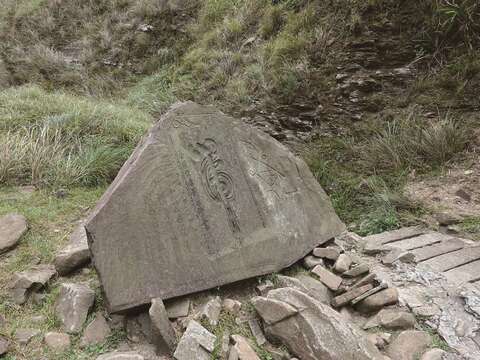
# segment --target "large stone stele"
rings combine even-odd
[[[345,229],[334,211],[328,198],[309,170],[306,164],[273,138],[214,109],[189,102],[175,105],[151,130],[121,169],[117,177],[101,199],[86,225],[87,233],[94,264],[100,276],[110,311],[117,312],[148,303],[153,298],[166,299],[218,286],[251,277],[276,271],[290,265],[310,252],[313,248],[339,234]]]

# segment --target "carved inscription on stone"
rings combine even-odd
[[[339,234],[344,228],[332,208],[328,199],[303,162],[272,138],[211,108],[190,103],[178,104],[158,122],[134,151],[98,204],[86,225],[89,243],[110,311],[116,312],[126,310],[149,303],[152,298],[166,299],[199,291],[278,270],[295,262],[321,243]]]

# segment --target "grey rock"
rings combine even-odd
[[[174,319],[183,317],[187,317],[189,315],[190,305],[191,302],[189,298],[183,297],[184,298],[179,298],[170,300],[165,302],[165,306],[168,316],[170,319]]]
[[[349,270],[343,273],[342,276],[347,277],[351,277],[351,278],[359,276],[368,272],[369,272],[369,265],[367,264],[360,264],[358,265],[353,267]]]
[[[20,272],[15,274],[14,275],[9,286],[12,298],[16,304],[22,304],[26,302],[30,294],[39,290],[44,287],[47,283],[56,273],[55,268],[51,265],[38,265],[33,267],[29,270]]]
[[[0,316],[0,330],[4,328],[7,324],[7,322],[5,318],[1,313]]]
[[[208,300],[204,305],[202,305],[196,318],[198,320],[206,320],[210,325],[215,326],[217,325],[219,320],[222,307],[222,303],[220,298],[218,296]]]
[[[27,232],[28,228],[27,222],[25,217],[21,215],[17,214],[8,214],[0,217],[0,254],[5,252],[15,247],[18,243],[23,235]]]
[[[97,360],[145,360],[144,356],[136,352],[130,351],[126,352],[112,352],[101,355],[100,356],[95,359]]]
[[[431,339],[427,332],[421,331],[412,330],[408,330],[400,333],[392,342],[387,349],[387,355],[391,357],[392,360],[414,360],[421,356],[424,351],[429,347],[431,343]]]
[[[307,255],[303,260],[303,264],[305,268],[309,270],[313,268],[318,265],[323,266],[325,266],[324,260],[315,256],[311,255]]]
[[[222,306],[223,309],[229,313],[233,315],[238,315],[241,310],[242,306],[242,304],[240,301],[232,299],[227,299],[229,298],[225,299],[224,300]]]
[[[256,292],[260,295],[265,295],[271,290],[275,288],[275,287],[272,281],[268,280],[265,281],[255,287]]]
[[[148,313],[149,312],[143,312],[136,314],[128,315],[125,320],[126,326],[127,338],[131,341],[136,343],[153,341],[152,322]]]
[[[294,355],[303,360],[334,360],[338,359],[353,360],[381,359],[382,354],[366,338],[362,331],[352,323],[346,320],[338,313],[328,306],[295,289],[287,288],[271,290],[266,298],[257,298],[253,302],[255,309],[266,323],[265,329],[267,337],[285,344]],[[277,313],[273,323],[271,313]],[[297,312],[288,311],[282,312],[291,308],[295,309]],[[274,308],[269,310],[269,305]]]
[[[227,359],[229,353],[230,347],[230,333],[228,329],[225,329],[223,332],[220,346],[219,353],[220,359]]]
[[[90,289],[87,285],[70,283],[65,283],[60,286],[60,292],[56,302],[55,310],[57,318],[62,322],[64,330],[70,333],[76,333],[80,331],[86,320],[88,314],[94,303],[95,295],[94,291]]]
[[[334,261],[337,260],[340,255],[340,251],[336,248],[332,247],[320,248],[315,248],[313,251],[313,255],[317,257]]]
[[[17,329],[15,335],[15,341],[21,345],[27,345],[33,337],[34,337],[40,334],[40,330],[36,329]]]
[[[92,213],[86,225],[93,261],[101,280],[110,312],[114,313],[147,304],[155,297],[166,299],[184,295],[283,269],[301,259],[316,246],[340,234],[345,228],[334,211],[328,198],[304,162],[271,137],[249,125],[231,118],[212,108],[189,103],[176,104],[151,130],[124,165]],[[137,246],[131,246],[133,238]]]
[[[170,323],[168,315],[162,300],[157,298],[158,299],[153,299],[149,310],[149,314],[152,325],[152,329],[153,341],[156,347],[156,351],[158,355],[171,354],[175,350],[176,342],[176,335],[171,323]]]
[[[247,339],[242,336],[238,335],[232,335],[231,337],[234,342],[234,344],[233,348],[236,353],[238,357],[238,360],[260,360],[260,359],[253,349],[249,343]]]
[[[443,360],[445,356],[447,353],[444,351],[440,349],[431,349],[423,354],[420,360]]]
[[[98,313],[93,321],[86,327],[82,337],[80,341],[80,345],[84,347],[87,346],[104,343],[111,332],[110,328],[105,318],[102,314]]]
[[[330,292],[324,284],[317,280],[307,275],[298,275],[294,278],[280,275],[277,278],[277,280],[279,287],[289,287],[294,288],[307,294],[321,302],[329,304],[331,297]]]
[[[341,307],[348,304],[350,302],[373,288],[373,285],[369,284],[368,284],[349,290],[342,294],[337,296],[332,300],[331,305],[334,307]]]
[[[340,254],[336,261],[334,266],[334,270],[338,273],[344,273],[349,270],[351,265],[352,265],[352,259],[346,254]]]
[[[48,348],[52,349],[51,350],[59,352],[64,351],[69,348],[71,344],[70,337],[68,334],[55,332],[49,332],[45,334],[44,341]]]
[[[356,309],[362,312],[366,313],[370,313],[379,310],[385,306],[390,305],[396,304],[398,301],[398,292],[396,288],[390,288],[383,290],[372,295],[361,301],[356,305]]]
[[[255,339],[257,344],[261,346],[265,344],[267,341],[260,326],[260,325],[256,319],[251,319],[248,321],[249,327]]]
[[[1,356],[7,353],[9,349],[10,343],[6,337],[0,336],[0,356]]]
[[[332,273],[328,270],[321,266],[316,266],[311,272],[318,276],[320,281],[330,289],[334,291],[338,290],[342,282],[342,278]]]
[[[367,321],[363,328],[368,329],[379,326],[383,327],[386,329],[396,330],[413,328],[415,324],[415,317],[410,313],[397,309],[383,309],[374,316]]]
[[[187,329],[180,340],[173,357],[177,360],[210,360],[213,351],[215,346],[216,336],[212,334],[195,321],[193,320],[189,322]]]
[[[64,248],[58,252],[54,260],[54,264],[57,271],[62,277],[69,274],[73,271],[87,264],[90,260],[90,251],[88,245],[86,231],[82,222],[74,231],[70,237],[69,244]]]

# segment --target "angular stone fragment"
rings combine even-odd
[[[298,314],[298,310],[286,303],[272,299],[268,299],[264,297],[254,297],[251,301],[257,311],[265,323],[269,325],[272,325],[294,315]]]
[[[153,340],[155,344],[157,354],[162,355],[174,353],[176,342],[176,334],[169,320],[167,312],[161,299],[152,299],[149,311],[150,320],[151,318]]]
[[[419,227],[407,227],[382,233],[368,236],[364,238],[365,243],[363,251],[367,254],[375,254],[387,250],[388,252],[388,247],[384,246],[387,244],[390,244],[400,240],[414,237],[425,233],[425,230]]]
[[[249,327],[255,339],[257,344],[261,346],[265,344],[266,343],[266,339],[260,326],[260,325],[256,319],[250,319],[248,322]]]
[[[126,326],[127,338],[131,341],[136,343],[143,342],[153,342],[152,322],[148,313],[149,312],[142,312],[138,314],[133,314],[126,317]]]
[[[231,337],[234,342],[234,346],[233,347],[235,350],[237,354],[238,358],[238,360],[260,360],[260,359],[251,346],[247,340],[247,339],[242,336],[238,335],[232,335]]]
[[[344,273],[349,270],[352,263],[352,259],[346,254],[340,254],[334,265],[334,270],[338,273]]]
[[[127,352],[113,352],[101,355],[100,356],[95,359],[97,360],[145,360],[144,356],[136,352],[132,352],[131,351]]]
[[[71,343],[70,338],[71,337],[67,334],[54,332],[47,332],[49,333],[45,334],[44,341],[47,346],[48,347],[52,350],[58,352],[63,351],[69,348]]]
[[[30,294],[39,290],[46,285],[49,280],[56,274],[55,268],[51,265],[38,265],[28,270],[14,274],[14,275],[10,284],[10,292],[13,299],[16,304],[22,304],[26,302]]]
[[[5,252],[11,249],[17,245],[21,238],[26,232],[28,228],[27,222],[24,216],[17,214],[8,214],[0,217],[0,254]]]
[[[336,248],[332,247],[320,248],[322,247],[318,248],[313,249],[313,255],[319,258],[321,258],[336,261],[340,254],[340,251]]]
[[[272,281],[268,280],[265,281],[255,287],[256,292],[260,295],[266,295],[268,292],[269,291],[275,288],[275,287]]]
[[[381,284],[363,294],[353,300],[352,301],[352,305],[354,305],[360,302],[368,297],[381,291],[388,288],[388,284],[384,282],[381,283]]]
[[[6,337],[0,336],[0,356],[1,356],[7,353],[10,345],[10,343]]]
[[[232,299],[227,299],[229,298],[225,299],[224,300],[222,304],[222,308],[229,313],[233,315],[237,315],[240,311],[242,306],[242,304],[240,301]]]
[[[447,354],[445,351],[437,348],[438,349],[432,349],[424,353],[420,359],[421,360],[443,360],[445,355]]]
[[[15,334],[15,340],[21,345],[27,345],[33,337],[34,337],[40,334],[40,330],[36,329],[18,329]]]
[[[290,152],[286,147],[255,128],[226,116],[219,111],[192,103],[184,103],[175,106],[157,123],[139,145],[97,205],[86,225],[93,261],[101,280],[110,312],[116,312],[149,303],[150,299],[156,297],[166,299],[277,271],[290,265],[302,258],[316,246],[340,234],[345,228],[336,215],[328,198],[304,162]]]
[[[394,360],[415,360],[419,358],[425,350],[429,347],[431,343],[431,339],[427,332],[422,331],[408,330],[401,333],[395,338],[389,346],[387,350],[387,354]]]
[[[324,284],[308,275],[298,275],[296,278],[279,275],[277,278],[277,280],[279,287],[289,287],[294,288],[307,294],[319,301],[325,303],[329,303],[331,297],[330,292]]]
[[[364,263],[353,267],[349,270],[344,272],[342,275],[342,276],[351,278],[359,276],[368,272],[369,272],[369,265]]]
[[[342,278],[339,277],[321,266],[316,266],[311,272],[318,276],[320,281],[333,291],[337,291],[340,286],[342,282]]]
[[[177,360],[210,360],[215,346],[216,336],[212,334],[198,323],[193,320],[189,322],[187,329],[180,340],[173,357]]]
[[[396,288],[388,288],[372,295],[361,301],[357,304],[356,309],[362,312],[368,313],[376,311],[384,307],[384,306],[396,304],[398,301],[398,292]]]
[[[295,289],[289,288],[282,288],[270,291],[267,297],[253,303],[260,316],[267,322],[265,329],[267,336],[286,345],[293,354],[303,360],[324,360],[353,359],[352,354],[355,354],[355,360],[381,360],[381,354],[366,338],[362,331],[352,323],[347,321],[338,313],[328,306]],[[294,315],[277,313],[277,317],[283,319],[272,324],[265,320],[271,320],[263,316],[266,314],[270,315],[272,311],[264,311],[271,304],[279,313],[284,309],[292,308],[298,310]],[[262,304],[261,309],[256,305]]]
[[[338,296],[333,299],[331,303],[333,307],[340,307],[345,305],[349,303],[349,302],[373,288],[373,285],[369,284],[366,284],[366,285],[350,290],[341,295]]]
[[[359,280],[351,286],[352,289],[357,287],[362,286],[366,284],[374,282],[376,279],[376,274],[372,273],[366,275]]]
[[[313,268],[318,265],[325,266],[324,260],[315,256],[311,255],[307,255],[303,260],[303,264],[305,268],[309,270]]]
[[[215,326],[217,325],[219,320],[222,307],[222,303],[220,298],[218,296],[214,298],[209,300],[201,307],[199,312],[195,319],[200,320],[206,320],[210,325]]]
[[[169,301],[165,302],[165,306],[168,316],[170,319],[174,319],[188,316],[189,315],[190,305],[190,299],[185,297],[182,298],[174,299],[173,299]]]
[[[412,314],[405,311],[400,310],[396,309],[382,309],[380,312],[370,319],[367,322],[363,327],[364,329],[368,329],[379,326],[383,327],[386,329],[396,330],[403,329],[413,328],[415,324],[415,318]]]
[[[221,359],[227,359],[229,353],[230,345],[230,333],[228,329],[225,329],[223,332],[220,346],[219,351],[220,360]]]
[[[83,222],[74,231],[70,237],[69,244],[64,248],[58,252],[54,260],[55,267],[60,276],[64,276],[81,267],[88,263],[90,260],[90,252]]]
[[[104,342],[111,333],[110,328],[106,320],[102,314],[97,314],[94,320],[86,327],[80,342],[80,346],[87,346],[91,345],[100,344]]]
[[[69,333],[76,333],[80,331],[94,302],[95,294],[87,285],[70,283],[65,283],[60,286],[60,293],[56,302],[55,311],[57,316],[63,324],[63,328]]]

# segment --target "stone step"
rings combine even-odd
[[[480,246],[476,246],[472,247],[468,247],[449,253],[438,256],[422,262],[429,267],[434,271],[443,272],[456,268],[460,266],[480,259]]]
[[[420,235],[425,233],[425,229],[423,229],[417,226],[412,227],[407,227],[396,230],[386,232],[365,237],[364,240],[368,242],[375,242],[379,244],[387,244],[404,239]]]
[[[389,246],[399,248],[406,251],[425,247],[426,246],[439,243],[443,241],[453,239],[453,237],[441,233],[433,232],[434,233],[429,233],[398,241],[389,244]]]
[[[429,259],[458,250],[462,249],[465,245],[464,241],[457,238],[450,238],[439,243],[424,247],[416,249],[411,251],[414,255],[417,262],[422,262]]]
[[[458,267],[446,272],[445,275],[447,279],[453,282],[460,283],[468,282],[472,282],[480,280],[480,260],[478,260]]]

